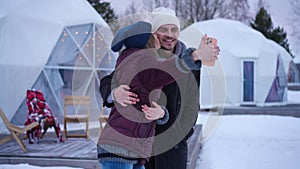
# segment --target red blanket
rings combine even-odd
[[[27,131],[27,136],[29,139],[29,143],[33,144],[33,141],[38,142],[41,136],[42,130],[47,130],[49,126],[50,127],[54,127],[56,134],[58,138],[58,142],[62,142],[62,133],[57,119],[53,114],[50,108],[45,100],[43,93],[39,90],[32,89],[28,89],[26,94],[28,111],[27,112],[27,117],[25,122],[25,126],[34,122],[39,122],[40,125],[29,131]]]

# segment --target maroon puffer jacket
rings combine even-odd
[[[173,82],[177,79],[184,77],[189,71],[183,60],[175,56],[169,59],[159,60],[152,56],[154,55],[146,49],[127,49],[122,51],[117,61],[115,74],[113,79],[115,79],[121,84],[130,84],[131,91],[138,94],[140,100],[137,104],[124,107],[116,103],[114,107],[112,107],[109,119],[108,120],[108,125],[106,125],[99,138],[98,144],[108,144],[124,148],[136,154],[142,158],[146,158],[150,157],[153,143],[153,137],[155,133],[155,126],[156,122],[147,120],[144,116],[144,114],[141,110],[141,105],[146,104],[149,106],[152,101],[158,101],[162,87]],[[182,56],[186,58],[190,56]],[[155,89],[161,89],[159,90],[153,90]]]

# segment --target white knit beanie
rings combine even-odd
[[[152,13],[152,31],[155,32],[163,25],[169,24],[173,24],[176,25],[180,30],[180,23],[177,17],[176,16],[175,11],[169,8],[161,7],[157,7],[159,8],[155,8]]]

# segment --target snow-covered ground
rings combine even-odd
[[[289,89],[288,94],[288,96],[287,101],[288,99],[288,104],[300,104],[300,91],[290,91]]]
[[[0,169],[38,169],[42,168],[47,169],[80,169],[80,168],[64,167],[60,166],[50,167],[44,167],[34,166],[27,164],[20,164],[12,165],[4,164],[0,164]]]
[[[197,168],[202,169],[272,169],[299,169],[300,137],[300,118],[276,116],[267,116],[263,115],[259,116],[251,115],[231,115],[229,116],[222,116],[218,127],[213,134],[204,144],[197,163]]]
[[[298,169],[300,164],[298,160],[300,152],[300,118],[277,116],[273,116],[261,115],[257,116],[253,115],[229,115],[227,116],[222,116],[218,120],[218,124],[212,135],[206,133],[207,137],[202,139],[205,141],[197,163],[197,169],[272,169]],[[288,91],[288,104],[300,104],[300,91]],[[204,114],[198,119],[198,123],[206,124],[208,117],[209,116]]]
[[[300,164],[298,159],[300,152],[300,118],[277,116],[273,116],[261,115],[257,116],[253,115],[227,115],[220,118],[217,126],[213,133],[206,138],[204,138],[205,142],[197,163],[197,169],[298,169]],[[41,167],[24,164],[12,165],[0,164],[0,169],[37,169],[41,168],[52,169],[74,169],[76,168],[58,166],[54,167]],[[300,104],[300,92],[289,91],[288,98],[288,102],[293,104],[297,103]],[[203,114],[197,122],[201,123],[206,121],[207,117]]]

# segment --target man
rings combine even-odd
[[[185,169],[187,164],[187,140],[191,135],[193,131],[192,127],[196,121],[199,109],[199,93],[200,71],[193,71],[190,75],[166,86],[162,90],[164,94],[160,99],[159,104],[165,106],[168,111],[169,119],[167,123],[163,125],[157,125],[155,131],[156,135],[153,147],[153,153],[154,155],[146,165],[146,169]],[[174,11],[168,8],[159,7],[153,10],[152,16],[153,16],[152,24],[154,33],[156,33],[161,43],[162,49],[169,51],[174,54],[179,55],[186,51],[186,47],[182,42],[178,41],[180,26],[179,21],[176,16]],[[127,85],[111,84],[113,73],[101,79],[100,91],[104,101],[104,105],[109,107],[113,105],[112,99],[125,107],[128,104],[134,104],[139,101],[138,96],[130,91],[130,87]],[[215,48],[209,45],[200,45],[198,49],[188,49],[190,52],[192,57],[196,55],[201,57],[203,62],[206,61],[216,61],[219,50],[218,47]],[[202,39],[202,44],[206,39],[206,35]],[[201,61],[195,64],[201,64]],[[154,110],[157,107],[153,107]],[[113,89],[111,93],[111,88]]]

